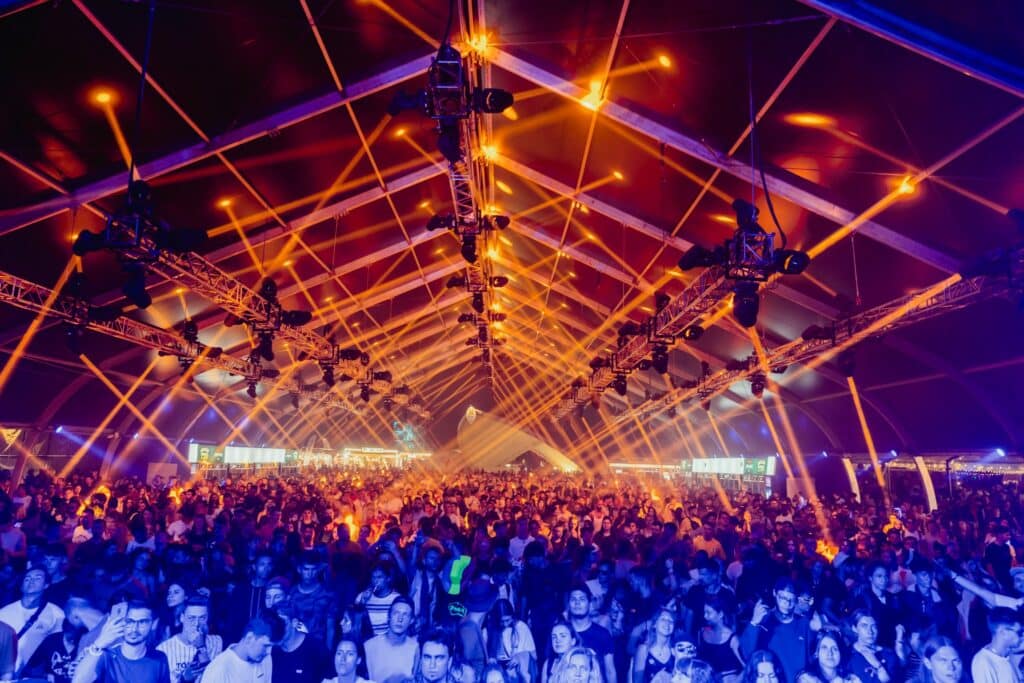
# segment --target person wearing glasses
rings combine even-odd
[[[974,683],[1021,683],[1021,673],[1012,663],[1010,656],[1016,653],[1021,644],[1022,636],[1022,625],[1017,614],[1005,607],[997,607],[990,611],[987,620],[991,637],[991,641],[974,655],[971,665],[971,673]]]
[[[162,651],[148,649],[147,642],[154,624],[154,612],[147,603],[132,600],[126,603],[117,603],[111,610],[110,616],[104,623],[96,640],[87,648],[77,666],[72,683],[139,683],[143,681],[155,683],[170,683],[170,671],[167,658]]]
[[[181,617],[182,631],[160,643],[156,649],[163,653],[167,658],[170,670],[171,683],[183,683],[198,680],[207,664],[223,650],[223,640],[221,636],[209,634],[209,602],[205,597],[197,595],[186,598],[184,610]]]
[[[776,582],[773,593],[775,600],[775,609],[771,608],[761,600],[756,603],[750,622],[741,634],[740,642],[743,655],[749,659],[757,650],[768,650],[775,654],[782,663],[784,680],[791,681],[795,679],[796,674],[806,666],[812,633],[810,621],[806,616],[798,616],[795,612],[797,593],[794,582],[790,579],[783,577]]]

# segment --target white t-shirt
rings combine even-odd
[[[270,683],[272,676],[272,655],[267,655],[261,662],[253,663],[244,660],[237,655],[232,648],[228,648],[210,662],[206,668],[201,679],[201,683]]]
[[[998,656],[987,647],[983,647],[974,657],[971,664],[971,673],[974,683],[1020,683],[1021,679],[1018,672],[1013,666],[1008,658]]]
[[[331,678],[322,680],[322,683],[339,683],[338,677],[336,676]],[[372,681],[368,680],[358,676],[355,679],[355,683],[375,683]]]
[[[365,644],[366,663],[368,674],[372,680],[384,683],[394,676],[398,676],[404,679],[412,677],[418,651],[418,645],[416,639],[411,637],[406,637],[405,642],[397,646],[390,643],[387,639],[387,635],[380,635],[368,639]]]
[[[39,615],[26,632],[18,636],[17,650],[16,671],[20,671],[24,664],[28,661],[45,638],[51,634],[61,632],[65,614],[63,610],[52,603],[46,603]],[[0,610],[0,620],[14,629],[15,633],[19,633],[32,615],[36,612],[36,608],[25,608],[19,600],[7,605]]]
[[[156,649],[166,655],[169,667],[171,683],[179,683],[182,675],[186,668],[191,664],[195,657],[198,649],[183,640],[179,635],[175,635],[160,643]],[[223,638],[218,635],[206,635],[206,642],[207,657],[212,660],[223,651]]]

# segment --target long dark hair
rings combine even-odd
[[[782,680],[784,676],[784,671],[778,658],[771,650],[758,650],[753,653],[747,662],[742,675],[741,683],[756,683],[758,676],[757,668],[758,664],[766,662],[771,663],[777,676]]]
[[[510,601],[503,598],[497,600],[488,614],[486,625],[487,644],[488,654],[491,659],[498,659],[503,647],[503,638],[504,628],[501,620],[509,615],[515,619],[515,611]],[[511,646],[514,652],[518,641],[518,635],[515,622],[512,627]],[[512,651],[506,654],[512,655]]]

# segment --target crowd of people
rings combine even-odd
[[[684,487],[680,481],[597,478],[551,472],[440,474],[421,467],[415,471],[316,471],[290,476],[252,476],[184,482],[100,481],[92,474],[74,474],[62,480],[35,470],[16,486],[7,481],[0,496],[0,680],[37,680],[58,683],[237,683],[890,683],[1020,683],[1022,644],[1024,490],[1001,484],[970,492],[932,512],[898,495],[808,500]]]

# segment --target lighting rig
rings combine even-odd
[[[774,243],[775,234],[767,232],[758,222],[759,211],[755,206],[741,199],[735,199],[732,204],[736,214],[738,227],[732,238],[726,240],[724,244],[711,250],[695,244],[679,259],[678,266],[684,272],[697,268],[721,267],[726,277],[733,282],[733,311],[737,321],[743,328],[750,328],[756,324],[759,311],[759,286],[774,274],[793,275],[802,273],[810,263],[810,258],[805,252],[784,248],[776,249]]]
[[[248,394],[256,394],[256,383],[279,376],[279,370],[261,367],[261,362],[275,360],[274,342],[283,340],[291,344],[300,358],[310,358],[319,365],[323,373],[324,384],[330,389],[337,375],[343,380],[362,378],[369,363],[369,356],[355,349],[340,349],[331,339],[303,328],[313,318],[309,311],[285,310],[278,300],[278,286],[271,278],[264,279],[254,291],[191,250],[200,244],[199,231],[172,231],[153,217],[148,188],[140,181],[134,181],[130,187],[128,209],[110,218],[104,231],[99,233],[84,232],[75,240],[75,254],[83,254],[103,249],[112,250],[121,262],[129,264],[131,273],[152,272],[172,281],[209,300],[227,312],[224,323],[229,326],[243,324],[249,327],[256,342],[248,359],[249,372],[240,373],[249,380]],[[116,306],[93,310],[93,315],[118,319],[121,311]]]
[[[776,273],[795,274],[805,269],[808,262],[806,254],[795,250],[774,248],[774,236],[757,224],[757,208],[738,198],[733,202],[738,226],[732,238],[712,251],[695,245],[683,255],[679,262],[680,270],[703,269],[693,282],[674,298],[660,293],[655,298],[656,313],[640,323],[626,322],[620,330],[618,348],[610,357],[591,360],[592,374],[585,387],[571,387],[555,409],[555,418],[561,418],[579,405],[583,405],[610,386],[620,395],[626,396],[626,377],[637,368],[667,369],[668,350],[679,340],[694,342],[704,334],[702,318],[728,296],[732,296],[734,312],[740,324],[748,327],[756,321],[759,306],[758,293],[760,284]]]
[[[485,195],[478,179],[486,177],[488,161],[485,154],[471,155],[466,151],[480,149],[481,131],[480,114],[497,114],[512,106],[514,99],[509,91],[479,86],[483,81],[483,63],[473,51],[466,57],[444,40],[429,70],[427,87],[412,95],[401,93],[393,100],[388,112],[394,116],[405,110],[419,110],[437,123],[438,148],[448,163],[448,172],[453,201],[453,212],[433,216],[426,225],[428,230],[451,230],[460,243],[460,251],[467,264],[464,274],[449,278],[447,288],[463,288],[470,293],[476,322],[483,317],[487,308],[487,294],[491,289],[506,286],[509,278],[494,274],[490,259],[480,259],[480,250],[489,236],[508,227],[510,218],[482,211],[478,198]],[[484,321],[478,328],[478,337],[467,342],[481,349],[480,357],[487,371],[490,367],[490,348],[495,345]]]
[[[992,298],[1015,298],[1024,293],[1024,243],[1011,249],[1001,250],[991,262],[997,266],[993,270],[983,265],[973,266],[964,273],[964,278],[922,300],[918,291],[837,321],[827,326],[813,325],[804,330],[800,338],[779,346],[766,355],[767,366],[772,374],[784,374],[792,365],[806,362],[854,338],[858,342],[962,309]],[[756,396],[763,393],[767,378],[756,357],[730,361],[724,368],[712,374],[706,367],[699,382],[684,383],[670,392],[657,407],[668,408],[696,398],[706,410],[710,408],[709,399],[725,391],[736,382],[745,380],[751,383],[751,393]],[[852,347],[843,350],[836,357],[835,363],[844,375],[851,376],[856,368]],[[633,419],[635,412],[626,411],[615,420]],[[879,322],[890,318],[895,313],[901,313],[886,325],[878,326]]]

